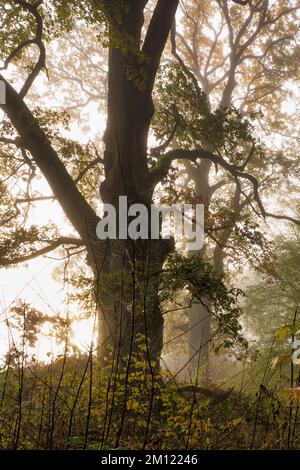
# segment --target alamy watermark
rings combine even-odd
[[[292,352],[293,350],[292,356],[292,360],[293,364],[298,365],[299,365],[300,347],[300,340],[297,339],[293,341],[292,346]]]
[[[137,203],[128,206],[128,201],[127,196],[119,196],[119,205],[117,209],[111,204],[103,204],[103,216],[97,225],[96,232],[98,238],[102,240],[109,239],[115,240],[118,239],[124,240],[129,239],[133,240],[142,239],[147,239],[156,240],[161,238],[169,240],[172,235],[178,241],[185,241],[187,250],[192,251],[201,249],[204,241],[204,208],[203,204],[189,204],[179,205],[175,204],[171,206],[164,205],[160,206],[153,204],[149,208],[142,204]]]
[[[6,104],[6,91],[5,84],[4,82],[0,80],[0,104]]]

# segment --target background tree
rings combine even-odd
[[[297,134],[282,103],[293,95],[293,84],[298,78],[298,69],[294,65],[299,52],[298,41],[299,25],[296,21],[298,6],[291,2],[249,2],[248,7],[242,10],[226,1],[206,2],[195,1],[191,5],[183,1],[183,15],[177,31],[173,27],[172,52],[179,66],[165,72],[158,93],[159,107],[161,114],[157,128],[158,136],[172,135],[175,156],[177,147],[194,148],[196,141],[209,151],[224,155],[232,163],[240,162],[240,170],[255,175],[266,199],[273,189],[279,185],[289,184],[287,164],[297,174],[294,140]],[[207,158],[196,163],[188,161],[184,163],[188,177],[183,184],[185,195],[191,200],[204,203],[206,208],[206,222],[207,244],[200,254],[213,263],[216,271],[220,276],[224,276],[224,258],[229,256],[231,260],[244,256],[260,264],[259,259],[268,248],[268,244],[260,232],[257,215],[265,215],[254,189],[251,180],[224,173],[217,163]],[[211,320],[209,299],[202,299],[206,306],[196,301],[189,310],[188,339],[193,370],[197,367],[198,355],[194,353],[200,348],[203,362],[207,359]],[[285,138],[277,145],[270,144],[270,136],[278,134]],[[206,110],[202,93],[207,98]],[[209,120],[202,116],[206,114],[213,117]],[[191,186],[187,195],[186,182]],[[226,125],[226,138],[222,133]],[[199,347],[202,340],[206,348]]]

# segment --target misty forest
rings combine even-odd
[[[300,195],[298,155],[300,106],[300,2],[291,0],[0,0],[0,192],[1,200],[0,275],[0,449],[35,450],[185,449],[190,450],[300,450]],[[176,230],[177,217],[168,214],[170,233],[165,235],[161,216],[158,237],[150,237],[151,213],[149,209],[146,233],[134,207],[155,207],[191,207],[189,222],[194,231],[202,225],[202,244],[194,245],[185,233]],[[99,237],[99,225],[107,219],[107,207],[114,207],[118,229],[121,216],[134,225],[139,236],[132,237],[106,225],[106,236]],[[203,208],[201,225],[195,215],[195,206]],[[127,201],[126,212],[119,204],[121,195]]]

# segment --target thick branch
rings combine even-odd
[[[232,2],[233,2],[240,5],[244,6],[248,4],[249,4],[249,0],[232,0]]]
[[[260,213],[264,218],[269,217],[289,221],[298,225],[300,225],[300,221],[291,217],[283,215],[276,215],[266,211],[262,203],[259,193],[259,181],[252,175],[243,171],[246,164],[238,165],[233,165],[229,163],[221,157],[203,149],[194,150],[180,149],[176,149],[168,152],[160,158],[156,167],[151,172],[152,183],[154,186],[166,176],[167,176],[168,172],[173,161],[179,159],[183,160],[186,159],[191,161],[195,161],[198,159],[208,159],[216,165],[219,165],[232,175],[237,179],[241,178],[247,180],[252,184],[253,190],[253,198],[259,207]],[[252,151],[250,153],[252,156]]]
[[[80,246],[84,246],[84,242],[80,239],[69,237],[62,237],[51,243],[45,247],[35,251],[27,255],[22,256],[17,258],[8,258],[10,259],[0,257],[0,266],[5,267],[26,262],[34,259],[53,251],[59,247],[65,245]]]
[[[75,183],[56,153],[44,132],[30,110],[11,85],[0,74],[0,79],[5,83],[6,89],[6,104],[1,104],[0,107],[8,117],[21,138],[24,148],[28,149],[31,154],[34,161],[40,169],[52,189],[54,195],[60,204],[66,215],[74,227],[85,241],[89,242],[91,233],[90,230],[94,231],[94,227],[87,227],[87,222],[96,221],[97,217],[94,211],[79,191]]]
[[[149,59],[151,61],[147,67],[147,71],[151,90],[153,85],[163,51],[174,19],[179,2],[179,0],[158,0],[157,4],[150,22],[143,46],[142,50]]]

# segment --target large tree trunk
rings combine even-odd
[[[211,337],[211,323],[212,315],[210,311],[210,304],[209,299],[200,299],[201,303],[197,299],[192,304],[191,308],[187,310],[188,320],[188,353],[189,373],[191,377],[198,376],[199,369],[202,373],[200,377],[207,382],[210,378],[209,357],[209,348]],[[194,180],[197,201],[205,206],[206,221],[210,206],[211,199],[215,190],[218,186],[210,186],[209,181],[209,176],[212,164],[210,161],[202,161],[198,169],[190,163],[186,164],[188,174]],[[221,277],[224,275],[224,251],[222,244],[225,244],[229,237],[231,232],[231,226],[222,234],[222,243],[216,245],[213,254],[213,263],[217,274]],[[228,107],[230,104],[235,84],[234,78],[236,64],[232,62],[231,71],[220,102],[220,107]],[[237,211],[236,205],[238,204],[239,196],[235,195],[233,202],[233,211]],[[214,151],[214,145],[207,143],[205,148],[213,153]],[[204,256],[204,251],[203,249],[200,256]],[[238,201],[234,199],[238,197]],[[192,251],[189,255],[193,255]]]
[[[158,371],[160,358],[163,345],[163,318],[159,303],[158,290],[159,277],[166,256],[170,246],[161,240],[153,241],[148,240],[126,241],[117,240],[109,243],[102,271],[97,273],[96,280],[97,297],[99,316],[99,347],[100,357],[111,366],[113,362],[121,369],[126,366],[131,356],[143,363],[151,361],[152,368]]]
[[[146,1],[142,0],[135,0],[124,15],[121,32],[125,41],[130,37],[137,46],[137,57],[119,47],[111,47],[109,53],[108,98],[108,115],[107,126],[104,138],[105,146],[104,160],[105,178],[100,188],[102,202],[111,204],[115,207],[118,217],[120,196],[127,196],[128,206],[135,204],[143,204],[150,210],[154,186],[147,164],[147,144],[150,125],[154,110],[152,99],[152,90],[161,55],[165,45],[178,4],[178,0],[168,2],[158,1],[145,38],[141,53],[147,58],[141,66],[139,60],[141,32],[144,20],[143,11]],[[171,248],[170,242],[163,240],[138,240],[134,241],[130,240],[110,240],[103,253],[103,247],[94,269],[99,307],[99,350],[104,347],[104,355],[115,358],[116,353],[122,364],[130,354],[139,350],[143,350],[148,360],[154,361],[158,369],[163,340],[163,317],[159,306],[158,291],[159,276],[166,256]],[[111,42],[113,45],[117,26],[111,21]],[[142,82],[133,78],[128,78],[128,70],[134,70],[134,77],[144,77]]]

